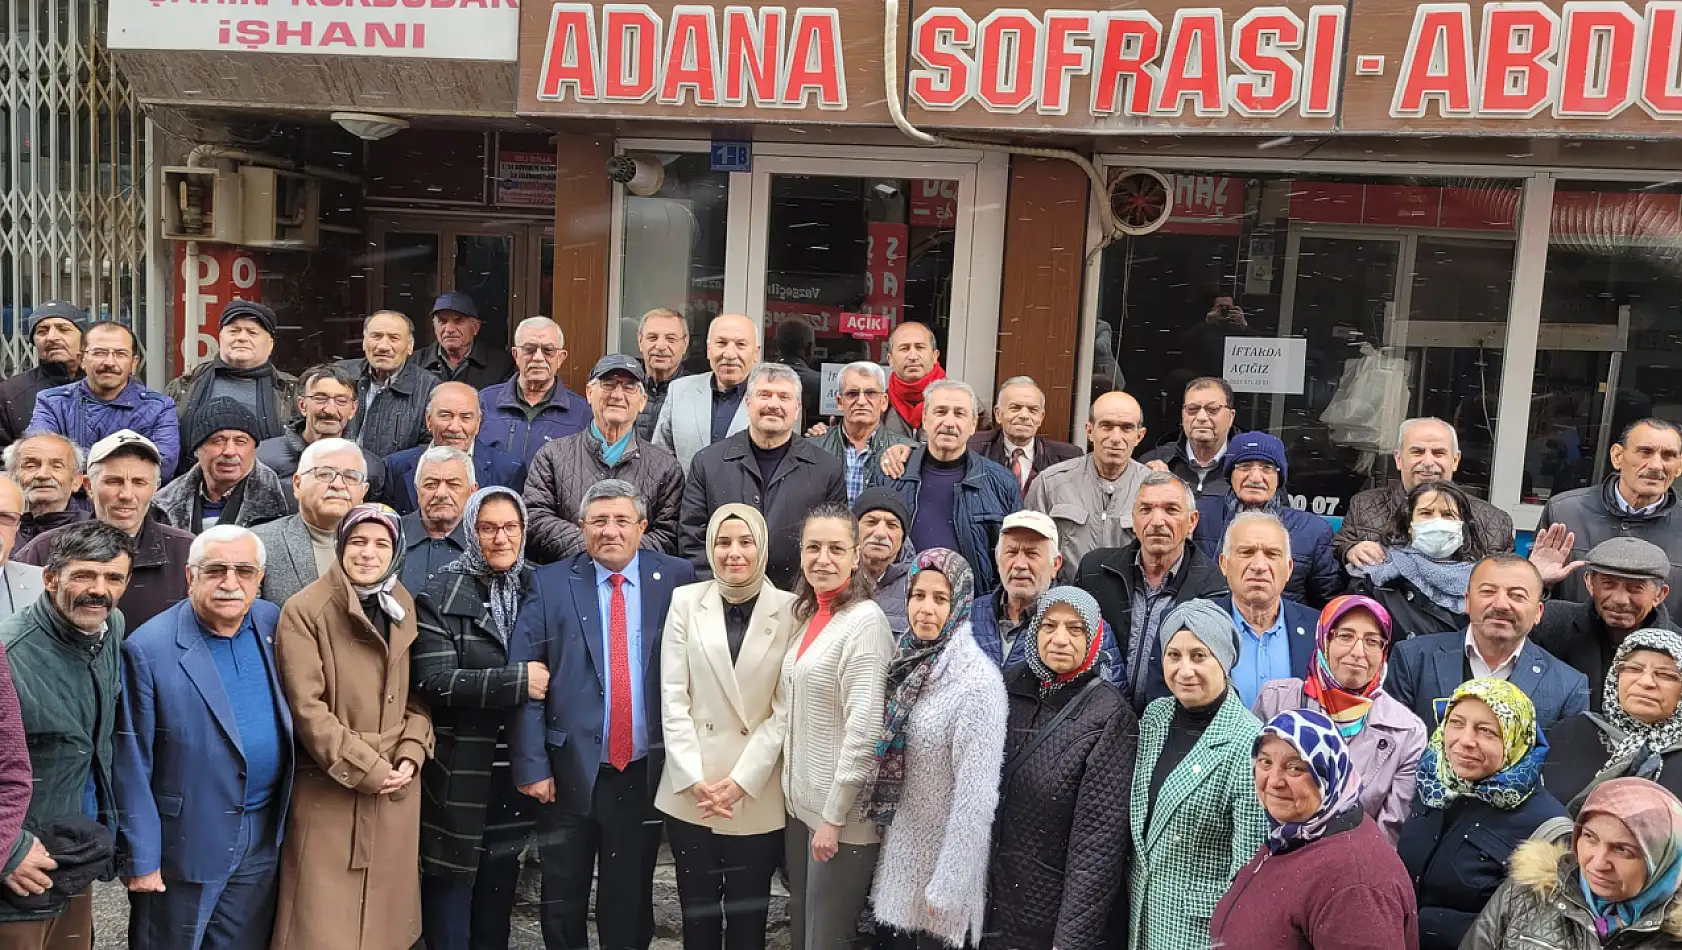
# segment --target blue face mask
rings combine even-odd
[[[1421,554],[1436,560],[1444,560],[1456,553],[1463,544],[1463,522],[1445,519],[1431,519],[1413,522],[1412,527],[1412,548]]]

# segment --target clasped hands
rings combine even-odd
[[[689,792],[694,799],[703,819],[715,817],[725,819],[733,818],[733,807],[745,794],[741,787],[732,779],[726,778],[712,783],[701,781],[690,787]]]

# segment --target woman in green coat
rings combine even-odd
[[[1135,853],[1130,876],[1130,950],[1210,950],[1210,921],[1217,904],[1236,875],[1266,840],[1267,823],[1253,787],[1251,752],[1262,726],[1230,687],[1230,675],[1239,655],[1240,641],[1230,614],[1206,600],[1191,600],[1172,611],[1161,626],[1165,677],[1172,695],[1150,703],[1141,719],[1139,753],[1133,776],[1130,819]]]

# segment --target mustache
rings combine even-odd
[[[229,591],[221,589],[216,589],[212,596],[212,601],[235,601],[244,602],[244,592],[236,591]]]
[[[71,605],[73,609],[98,607],[110,610],[114,605],[114,601],[108,594],[81,594],[74,598]]]
[[[322,496],[324,500],[341,500],[350,501],[350,495],[347,491],[340,489],[328,489]]]

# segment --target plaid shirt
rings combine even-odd
[[[845,484],[849,506],[855,503],[858,497],[867,486],[870,461],[874,453],[868,443],[863,449],[856,449],[849,443],[843,443],[844,453],[843,458],[845,469]]]

